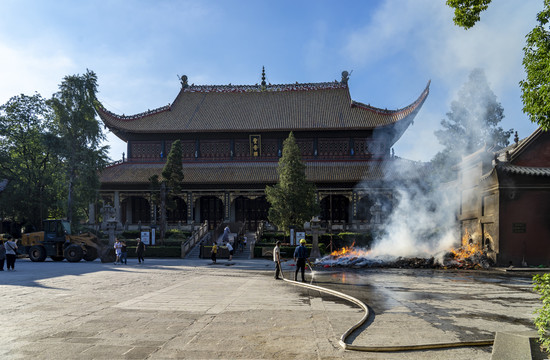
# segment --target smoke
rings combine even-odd
[[[488,142],[498,143],[495,139],[495,126],[503,118],[502,109],[495,96],[487,84],[483,71],[475,69],[458,93],[458,101],[453,101],[447,120],[441,121],[444,127],[446,121],[452,131],[439,131],[443,136],[439,137],[451,156],[439,157],[445,162],[437,164],[446,171],[438,171],[433,163],[419,163],[395,157],[386,162],[383,187],[393,189],[393,197],[390,208],[382,209],[387,214],[377,233],[368,256],[384,259],[399,257],[433,257],[437,259],[452,249],[461,245],[461,239],[459,222],[457,217],[463,204],[471,203],[469,196],[475,196],[475,191],[461,191],[475,187],[479,178],[475,176],[456,178],[457,163],[465,156],[480,149]],[[356,191],[365,194],[374,194],[379,185],[364,181],[357,186]],[[454,174],[452,182],[440,176],[445,173],[448,177],[449,172]],[[383,132],[373,137],[384,137]],[[423,145],[419,139],[418,146]]]
[[[440,184],[431,182],[428,177],[431,168],[427,165],[396,158],[388,162],[385,168],[386,184],[395,190],[391,209],[382,209],[388,212],[387,220],[381,225],[382,231],[377,233],[369,253],[370,256],[382,259],[389,259],[397,257],[422,257],[426,258],[440,255],[457,245],[458,233],[456,217],[456,211],[460,198],[459,193],[454,189],[445,188]],[[372,191],[372,185],[368,182],[363,182],[355,189],[360,192],[367,192]]]

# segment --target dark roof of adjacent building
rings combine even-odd
[[[490,152],[486,149],[482,149],[471,155],[485,154],[486,157],[490,153],[492,157],[492,165],[489,171],[481,176],[481,181],[484,181],[490,178],[492,174],[494,174],[497,169],[509,174],[532,176],[550,176],[550,167],[532,166],[518,165],[516,161],[520,155],[526,151],[534,142],[544,134],[544,130],[539,127],[529,136],[497,151]]]
[[[154,133],[158,134],[203,132],[216,133],[261,131],[334,130],[349,130],[372,129],[390,126],[399,123],[403,125],[394,130],[393,139],[397,140],[413,120],[429,93],[429,83],[416,101],[406,107],[395,110],[380,109],[352,100],[346,83],[334,82],[330,83],[296,84],[257,86],[183,86],[173,104],[136,115],[128,116],[114,114],[100,105],[97,110],[104,124],[119,137],[124,140],[128,140],[128,133]]]
[[[499,168],[506,172],[516,174],[534,176],[550,176],[550,168],[538,167],[534,167],[520,166],[508,164],[499,164]]]

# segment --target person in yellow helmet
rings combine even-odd
[[[307,250],[305,246],[306,242],[305,238],[300,240],[300,245],[295,249],[294,256],[294,260],[296,264],[296,269],[295,274],[294,281],[297,281],[298,272],[301,271],[302,282],[305,282],[305,275],[304,277],[307,254]]]

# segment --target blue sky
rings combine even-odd
[[[441,147],[434,135],[460,88],[473,68],[483,68],[491,88],[504,108],[505,118],[501,124],[505,129],[514,128],[522,139],[537,129],[523,113],[518,82],[525,77],[522,61],[525,36],[535,25],[536,14],[543,8],[543,0],[499,0],[492,3],[475,28],[467,31],[453,25],[452,10],[445,5],[445,0],[209,0],[205,1],[85,0],[0,0],[0,105],[19,94],[31,95],[37,92],[47,99],[56,91],[64,76],[84,73],[88,68],[98,74],[99,98],[108,109],[119,114],[135,114],[172,103],[181,87],[177,75],[187,75],[191,84],[255,84],[261,82],[261,70],[264,65],[269,83],[320,82],[339,80],[343,69],[352,72],[349,83],[351,95],[354,100],[382,108],[394,109],[407,106],[417,98],[428,82],[432,81],[430,95],[412,125],[394,147],[396,155],[414,160],[429,161]],[[112,160],[120,159],[127,145],[108,132]]]

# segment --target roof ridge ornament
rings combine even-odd
[[[341,82],[342,84],[347,85],[350,76],[353,71],[352,69],[352,71],[348,73],[348,71],[344,70],[341,75],[342,75]]]
[[[262,66],[262,75],[261,90],[264,91],[266,90],[266,83],[265,79],[266,81],[265,72],[265,66]]]
[[[188,77],[186,75],[182,75],[181,78],[178,74],[178,78],[180,81],[181,85],[183,89],[187,88],[189,86],[188,83]]]

